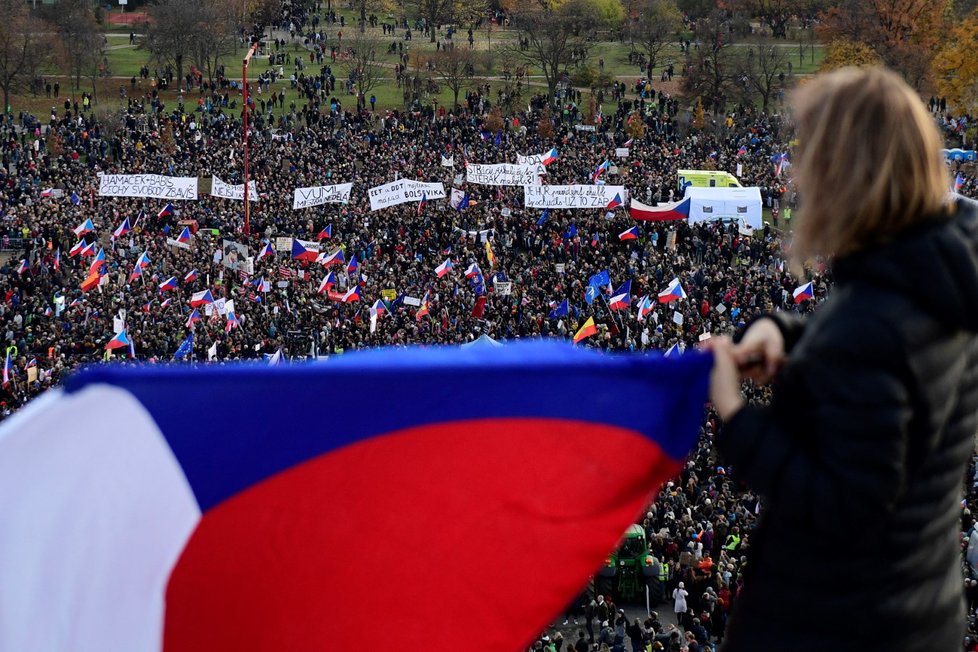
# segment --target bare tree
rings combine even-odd
[[[673,42],[682,25],[682,16],[674,0],[640,0],[635,15],[628,24],[628,31],[633,42],[638,44],[647,58],[648,74],[651,79],[653,68],[662,63],[661,56],[666,47]]]
[[[739,55],[740,62],[737,73],[737,81],[745,93],[747,99],[752,101],[755,97],[760,99],[763,111],[767,111],[772,98],[777,90],[783,85],[783,81],[789,55],[785,48],[756,43],[747,45],[746,49]]]
[[[366,35],[361,32],[357,32],[351,41],[350,45],[352,52],[350,57],[343,63],[343,68],[347,74],[347,78],[354,84],[359,92],[365,95],[378,86],[382,79],[385,69],[376,62],[376,53],[380,45],[379,41]]]
[[[98,102],[97,89],[97,79],[109,76],[111,72],[107,55],[107,40],[103,34],[96,32],[87,36],[87,45],[81,59],[81,68],[86,78],[91,82],[92,90],[92,100],[93,104]]]
[[[212,0],[202,5],[202,27],[191,47],[192,51],[192,58],[197,68],[206,74],[208,80],[213,80],[222,59],[235,53],[237,24],[234,17],[235,13],[231,11],[233,4],[233,0]]]
[[[172,66],[176,73],[178,88],[183,88],[184,80],[183,74],[185,62],[192,57],[205,29],[207,15],[204,7],[209,3],[198,0],[158,0],[149,6],[150,20],[147,25],[145,38],[141,41],[139,47],[149,51],[158,63]]]
[[[453,107],[457,107],[460,92],[471,79],[474,73],[474,56],[472,51],[467,48],[453,48],[436,53],[432,58],[435,70],[438,75],[445,84],[453,93]]]
[[[46,29],[37,21],[32,19],[26,4],[19,0],[0,0],[0,14],[4,18],[0,23],[0,88],[3,92],[5,110],[9,110],[11,94],[22,87],[25,79],[29,81],[45,57],[47,50],[44,46],[42,32]]]
[[[586,33],[599,22],[593,5],[585,0],[572,0],[564,4],[556,5],[548,0],[529,0],[514,9],[513,23],[519,31],[519,43],[512,51],[515,57],[539,68],[542,72],[548,87],[550,101],[555,103],[557,86],[567,66],[574,63],[574,54],[587,47]]]
[[[703,98],[710,106],[715,114],[722,110],[726,101],[726,95],[736,77],[736,62],[729,30],[722,17],[717,11],[709,16],[698,21],[695,30],[695,36],[700,45],[688,59],[684,83],[685,90],[690,94]]]
[[[82,76],[86,73],[87,65],[90,61],[91,48],[95,45],[97,38],[102,38],[91,4],[88,0],[63,0],[58,6],[58,11],[53,13],[58,41],[58,57],[62,70],[70,77],[74,79],[74,88],[79,89]]]

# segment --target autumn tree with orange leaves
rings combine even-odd
[[[961,112],[974,114],[978,106],[978,59],[974,56],[978,45],[978,13],[974,13],[954,27],[934,58],[933,67],[936,90],[940,95],[944,96],[952,107]]]
[[[951,0],[842,0],[824,14],[819,30],[823,42],[846,41],[865,44],[876,53],[884,64],[901,73],[908,83],[918,90],[924,90],[930,82],[931,64],[942,38]]]

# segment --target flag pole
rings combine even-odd
[[[606,296],[602,291],[601,296],[611,317],[614,324],[624,336],[624,331],[625,329],[624,322],[622,319],[620,327],[618,322],[615,318],[615,311],[612,310]]]
[[[244,212],[243,231],[246,236],[250,235],[249,208],[249,169],[248,146],[248,90],[247,71],[250,60],[257,50],[259,43],[256,42],[252,44],[242,62],[242,89],[243,105],[242,110],[243,132],[243,166],[244,188],[243,196],[244,200]]]

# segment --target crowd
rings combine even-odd
[[[111,359],[170,362],[191,333],[193,345],[179,356],[193,362],[329,356],[376,345],[463,344],[485,335],[498,339],[572,336],[592,316],[599,330],[580,344],[610,350],[644,351],[694,348],[705,334],[731,333],[765,310],[810,310],[830,289],[830,278],[814,277],[814,299],[795,306],[791,291],[800,284],[784,267],[782,231],[769,227],[749,233],[732,223],[634,222],[625,205],[612,210],[540,210],[523,208],[523,188],[465,184],[463,162],[502,163],[557,148],[559,157],[546,168],[548,184],[590,183],[598,163],[613,161],[604,178],[648,205],[677,199],[677,169],[737,170],[744,186],[759,186],[769,208],[794,205],[786,171],[771,160],[788,149],[790,130],[779,117],[743,107],[697,130],[677,100],[655,90],[630,99],[621,91],[617,112],[598,118],[593,130],[580,130],[585,110],[573,101],[550,113],[545,96],[506,116],[496,113],[489,85],[468,91],[460,108],[373,111],[340,83],[327,58],[287,57],[277,43],[263,55],[274,62],[251,89],[256,100],[249,117],[250,175],[261,196],[250,204],[250,233],[243,230],[243,202],[201,195],[198,201],[167,201],[98,196],[98,174],[161,174],[242,183],[241,93],[234,80],[191,80],[185,102],[169,107],[155,90],[130,99],[119,120],[102,120],[67,100],[44,117],[8,115],[0,128],[0,234],[11,255],[0,270],[0,326],[9,363],[0,397],[1,419],[78,367]],[[679,613],[679,628],[665,627],[655,615],[630,623],[608,597],[586,592],[567,615],[587,625],[554,628],[536,646],[558,649],[654,649],[699,651],[722,639],[725,618],[739,588],[752,528],[761,505],[718,460],[711,442],[718,423],[710,416],[681,476],[664,487],[643,521],[651,553],[665,570],[653,607]],[[467,207],[453,208],[447,199],[370,211],[367,189],[399,178],[441,182],[468,195]],[[353,182],[350,202],[292,210],[294,188]],[[343,263],[328,268],[292,257],[292,238],[320,242],[324,251],[343,249]],[[291,38],[314,45],[319,18],[286,13],[278,26]],[[104,279],[83,290],[95,257],[70,253],[81,248],[73,229],[87,220],[95,227],[80,238],[91,253],[104,252]],[[201,319],[192,321],[191,295],[203,291],[234,304],[234,321],[213,305],[196,307]],[[607,300],[613,288],[631,280],[630,304],[613,312]],[[660,305],[655,296],[677,277],[688,297]],[[608,280],[596,297],[587,293],[591,278],[607,270]],[[287,105],[279,89],[300,88],[304,101]],[[121,325],[131,346],[106,350]],[[193,233],[187,248],[171,244],[186,225]],[[617,235],[637,224],[639,238],[622,241]],[[647,295],[653,310],[640,318],[637,307]],[[969,490],[966,531],[978,496]],[[440,277],[434,271],[447,258],[454,269]],[[321,280],[333,272],[331,292],[320,292]],[[357,287],[359,302],[336,300]],[[131,230],[114,239],[113,233],[128,218]],[[144,254],[149,262],[138,275],[131,274]],[[630,140],[627,159],[614,154]],[[173,276],[176,288],[160,289]],[[480,273],[466,278],[473,263]]]

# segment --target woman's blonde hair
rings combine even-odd
[[[940,151],[943,145],[935,123],[916,93],[894,73],[882,68],[856,68],[848,67],[818,77],[796,91],[793,102],[798,144],[793,157],[794,179],[803,203],[794,230],[791,255],[795,269],[813,256],[843,256],[887,240],[913,224],[940,216],[948,205],[949,175]]]

